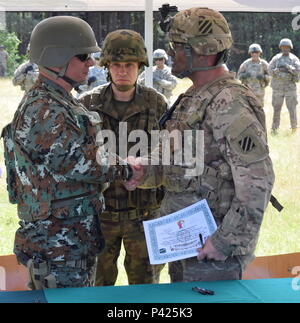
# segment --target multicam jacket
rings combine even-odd
[[[161,208],[161,214],[168,214],[194,203],[198,200],[206,198],[219,229],[212,235],[212,241],[217,250],[227,256],[235,255],[249,260],[254,252],[264,211],[269,201],[274,180],[274,174],[268,148],[264,113],[252,91],[243,86],[229,73],[225,73],[222,77],[200,88],[191,87],[183,96],[177,106],[170,120],[166,122],[166,129],[170,131],[174,129],[185,130],[204,130],[204,170],[200,176],[187,176],[183,166],[153,166],[145,167],[145,175],[144,182],[141,187],[151,187],[163,184],[167,192]]]

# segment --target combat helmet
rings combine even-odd
[[[164,58],[166,62],[168,60],[168,56],[166,52],[164,51],[166,50],[160,49],[156,49],[153,53],[153,60],[161,58]]]
[[[149,66],[146,47],[144,41],[143,37],[138,33],[132,30],[122,29],[111,32],[107,35],[103,43],[102,51],[99,64],[101,66],[107,66],[109,62],[138,62],[145,66]]]
[[[209,8],[197,7],[181,11],[173,17],[170,24],[169,35],[171,43],[183,43],[186,55],[192,56],[191,48],[199,55],[212,55],[222,53],[219,58],[215,66],[211,67],[194,67],[190,66],[188,70],[181,73],[177,76],[183,78],[194,71],[213,69],[225,63],[227,59],[228,51],[232,45],[233,39],[227,22],[222,14]]]
[[[222,14],[214,10],[207,8],[197,7],[181,11],[175,15],[171,24],[169,32],[170,40],[174,42],[189,44],[195,51],[198,55],[211,55],[216,54],[230,48],[232,44],[232,36],[227,22]]]
[[[281,39],[279,44],[279,48],[281,48],[281,46],[288,46],[292,49],[293,49],[293,45],[291,40],[287,38],[282,38],[284,39]]]
[[[260,45],[255,43],[254,43],[250,45],[248,51],[249,54],[253,52],[258,52],[262,53],[262,49]]]
[[[59,67],[60,70],[56,77],[63,77],[67,68],[70,59],[76,55],[83,54],[88,54],[100,51],[93,31],[89,24],[80,18],[69,16],[56,16],[54,17],[46,18],[36,25],[31,34],[30,43],[30,51],[29,53],[30,61],[40,66],[44,72],[52,76],[53,76],[53,71],[48,68],[55,67]]]

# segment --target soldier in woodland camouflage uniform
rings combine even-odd
[[[27,266],[30,276],[30,288],[35,289],[92,286],[96,257],[104,244],[98,221],[98,217],[104,206],[104,200],[101,191],[106,184],[116,179],[128,179],[134,170],[129,166],[110,166],[108,160],[109,156],[101,145],[97,151],[96,134],[102,122],[97,113],[87,111],[70,93],[75,85],[85,81],[89,68],[94,63],[89,54],[99,50],[92,30],[88,24],[79,18],[63,16],[58,16],[43,20],[34,29],[31,35],[30,61],[39,65],[40,75],[36,84],[23,98],[17,110],[12,123],[5,128],[3,134],[4,138],[10,200],[18,205],[19,227],[16,233],[14,251],[20,263]]]
[[[168,59],[166,52],[162,49],[158,49],[153,52],[153,59],[156,66],[153,67],[153,87],[160,93],[164,95],[167,99],[170,104],[170,99],[172,95],[172,90],[176,87],[177,83],[176,77],[171,74],[171,69],[167,66],[165,64]],[[139,81],[143,86],[145,83],[145,71],[139,76]]]
[[[264,60],[259,57],[262,52],[261,46],[258,44],[250,44],[248,53],[252,56],[240,65],[238,73],[238,77],[244,85],[248,86],[252,90],[259,100],[262,106],[264,106],[265,87],[270,83],[270,77],[268,73],[268,63]]]
[[[150,136],[151,130],[158,129],[158,120],[168,106],[163,96],[151,88],[136,84],[139,71],[144,65],[148,66],[148,60],[144,41],[141,35],[131,30],[117,30],[107,35],[104,41],[102,53],[100,59],[100,65],[108,68],[110,83],[99,87],[86,94],[82,98],[82,103],[91,110],[99,112],[100,116],[103,121],[103,128],[111,130],[116,134],[117,154],[120,139],[128,136],[131,131],[139,129],[145,131],[148,136],[149,148],[151,143]],[[143,228],[142,221],[157,217],[163,194],[162,189],[137,190],[129,193],[120,183],[114,183],[109,189],[104,192],[106,208],[100,217],[102,230],[106,243],[106,247],[98,258],[96,281],[96,286],[107,285],[114,285],[118,275],[117,261],[120,252],[122,240],[126,252],[124,264],[128,278],[129,284],[158,283],[162,265],[150,266]],[[119,127],[120,122],[126,123],[127,130],[122,131]],[[129,142],[126,155],[134,144]]]
[[[204,130],[204,170],[200,176],[186,176],[186,168],[178,166],[144,166],[144,181],[140,186],[146,188],[164,184],[166,194],[161,206],[161,215],[170,214],[203,199],[207,200],[218,227],[215,233],[205,241],[204,247],[199,249],[197,257],[169,263],[169,271],[173,282],[178,281],[240,279],[245,265],[252,259],[265,209],[269,201],[274,180],[274,175],[268,148],[263,109],[251,91],[234,78],[232,74],[226,71],[222,65],[226,61],[227,53],[232,43],[232,37],[226,20],[219,12],[206,8],[193,8],[177,13],[171,21],[169,32],[172,50],[170,54],[173,58],[172,73],[179,77],[188,77],[193,81],[193,85],[181,98],[172,116],[165,124],[165,128],[170,131],[174,129],[185,130]],[[127,189],[133,189],[139,182],[127,183]]]
[[[269,64],[269,72],[272,77],[271,86],[273,90],[272,101],[274,112],[273,116],[272,131],[273,134],[277,134],[280,124],[280,115],[284,99],[286,100],[286,104],[289,112],[292,131],[293,134],[297,128],[297,113],[296,108],[298,103],[297,96],[297,88],[296,84],[299,80],[300,66],[300,60],[293,54],[289,52],[293,49],[293,45],[290,39],[285,38],[280,41],[279,46],[282,52],[274,56]]]

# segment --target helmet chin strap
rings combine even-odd
[[[115,82],[111,81],[112,85],[113,83],[114,85],[117,89],[118,90],[122,92],[126,92],[132,89],[136,86],[136,83],[132,85],[117,85]]]
[[[84,82],[77,82],[66,76],[65,74],[68,67],[68,64],[61,68],[60,68],[59,72],[53,70],[47,67],[43,66],[39,66],[39,69],[45,73],[46,74],[55,79],[61,78],[62,79],[69,84],[74,88],[80,85],[84,84]]]
[[[228,57],[228,50],[224,50],[221,54],[218,60],[214,66],[206,67],[193,67],[192,58],[192,50],[191,46],[184,46],[184,51],[189,65],[187,69],[181,72],[174,74],[177,77],[181,79],[186,77],[194,72],[199,71],[206,71],[215,69],[223,65],[227,61]]]

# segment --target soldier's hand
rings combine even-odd
[[[133,175],[130,180],[123,182],[124,187],[129,191],[132,191],[136,189],[136,187],[140,185],[144,176],[144,167],[142,163],[142,159],[140,158],[134,158],[133,156],[129,156],[126,160],[129,165],[131,166],[133,173]]]
[[[224,261],[228,258],[216,250],[211,241],[211,240],[210,236],[206,241],[203,247],[197,249],[198,254],[197,257],[199,261],[201,261],[205,259],[212,260],[220,261]]]

